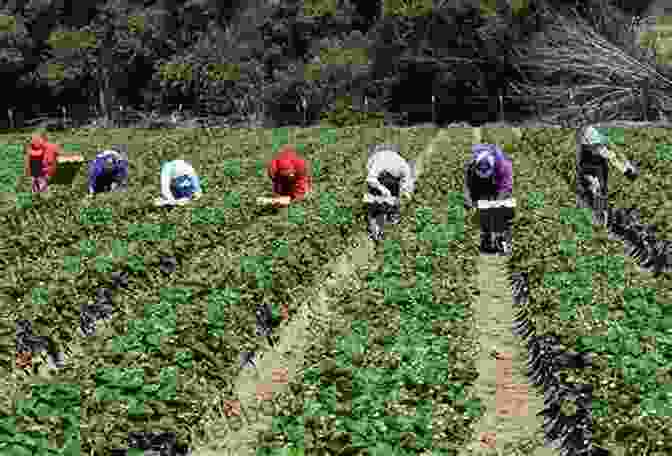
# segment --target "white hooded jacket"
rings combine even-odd
[[[379,190],[384,195],[388,197],[391,196],[390,192],[379,180],[382,173],[387,172],[391,175],[400,179],[400,187],[401,193],[412,193],[414,189],[414,182],[413,169],[405,159],[393,147],[377,146],[369,158],[367,164],[368,175],[367,178],[367,184]]]

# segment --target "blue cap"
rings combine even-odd
[[[195,186],[193,180],[191,176],[180,176],[175,178],[172,185],[172,189],[173,193],[176,198],[189,198],[193,195]]]

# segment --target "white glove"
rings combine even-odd
[[[371,185],[370,183],[370,186],[375,188],[382,193],[381,197],[385,198],[389,198],[393,196],[392,195],[389,189],[383,185],[379,183],[374,183],[376,184]]]
[[[381,196],[384,198],[391,198],[392,196],[390,190],[383,186],[381,186],[380,190],[382,194]]]
[[[600,184],[599,179],[598,179],[594,176],[586,176],[586,179],[589,181],[591,190],[594,193],[599,193],[600,189]]]
[[[392,196],[375,196],[368,194],[367,193],[364,197],[363,202],[371,204],[371,203],[375,203],[379,204],[382,203],[395,204],[397,203],[397,199]]]
[[[154,204],[157,206],[169,205],[170,204],[174,204],[177,202],[173,199],[165,199],[161,197],[154,200]]]

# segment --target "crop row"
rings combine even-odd
[[[274,432],[260,434],[258,446],[270,454],[285,445],[304,447],[309,454],[330,454],[367,448],[370,454],[456,454],[471,438],[471,426],[483,412],[479,398],[473,396],[469,386],[477,376],[474,362],[475,350],[473,311],[475,257],[478,253],[478,226],[463,218],[461,166],[471,143],[471,130],[455,130],[425,165],[427,170],[419,179],[414,203],[407,208],[401,223],[388,233],[373,260],[355,273],[350,281],[330,295],[331,319],[315,329],[316,340],[304,354],[304,372],[291,386],[291,391],[274,400]]]
[[[589,443],[603,451],[629,444],[630,450],[654,455],[670,453],[669,395],[671,350],[669,277],[663,275],[655,278],[643,272],[623,254],[623,243],[612,238],[616,231],[628,224],[626,211],[613,211],[614,217],[620,213],[621,223],[611,225],[612,237],[603,228],[593,226],[590,211],[575,209],[573,132],[563,135],[550,129],[527,137],[518,147],[523,159],[517,167],[515,192],[530,192],[544,182],[543,201],[537,201],[515,215],[514,250],[509,266],[511,274],[522,271],[527,275],[529,298],[524,306],[525,322],[519,322],[519,330],[535,331],[541,337],[558,335],[547,347],[556,346],[550,356],[561,356],[565,350],[593,354],[590,364],[581,369],[563,370],[561,379],[567,389],[592,390],[592,396],[583,403],[592,409],[592,418],[588,420],[588,412],[577,413],[593,424],[582,431],[593,437]],[[649,172],[649,178],[631,185],[645,206],[660,196]],[[629,154],[642,163],[642,176],[652,169],[652,161],[641,155]],[[558,139],[545,148],[538,148],[542,136],[558,135]],[[646,237],[640,229],[632,238],[644,248]],[[537,167],[531,156],[554,164],[548,167]],[[566,419],[554,412],[555,425]],[[626,185],[615,176],[616,188]],[[565,432],[573,427],[566,423]]]
[[[669,178],[669,168],[672,161],[672,131],[668,128],[625,128],[616,130],[616,134],[611,136],[616,144],[612,147],[620,150],[629,158],[639,161],[641,174],[636,181],[631,182],[616,171],[610,172],[609,195],[610,206],[618,208],[626,208],[635,206],[640,210],[642,218],[658,228],[659,233],[672,233],[672,227],[668,215],[671,208],[670,203],[672,196],[672,185]]]
[[[348,189],[337,194],[336,203],[358,207],[360,192],[353,192],[363,181],[364,162],[345,158],[366,149],[360,143],[361,138],[349,132],[348,139],[339,141],[338,150],[312,155],[306,153],[308,159],[316,158],[327,172],[316,178],[317,199],[305,201],[302,224],[292,220],[292,214],[277,214],[264,220],[251,218],[242,235],[218,225],[190,225],[176,210],[171,213],[148,213],[142,209],[109,207],[114,213],[114,220],[131,227],[137,220],[162,223],[174,229],[151,231],[161,223],[135,225],[136,238],[124,240],[119,223],[103,224],[104,231],[80,223],[74,198],[43,200],[21,215],[33,217],[33,224],[26,219],[22,226],[9,225],[10,235],[16,236],[21,229],[24,236],[33,237],[48,248],[34,257],[26,255],[27,249],[16,249],[8,261],[10,276],[2,288],[8,305],[10,300],[35,295],[40,301],[17,309],[15,304],[7,322],[23,315],[35,315],[36,325],[62,346],[68,346],[77,365],[86,362],[72,383],[82,384],[82,409],[99,418],[83,431],[83,448],[96,447],[100,450],[122,445],[138,418],[124,417],[126,406],[101,407],[94,400],[94,385],[87,374],[111,364],[143,369],[150,378],[172,364],[183,347],[192,353],[194,362],[187,371],[178,368],[177,399],[166,403],[145,403],[144,419],[161,420],[160,429],[177,430],[182,441],[196,427],[213,392],[220,395],[232,386],[226,384],[238,373],[238,350],[257,350],[259,343],[250,334],[256,323],[254,312],[258,303],[283,301],[283,296],[266,287],[269,282],[284,291],[288,282],[312,287],[310,277],[343,248],[351,233],[364,229],[362,222],[359,225],[334,213],[343,206],[335,205],[324,188]],[[128,270],[134,295],[124,292],[114,299],[119,318],[115,318],[86,345],[76,342],[75,326],[66,321],[79,321],[67,303],[77,304],[105,279],[101,276],[122,265]],[[147,358],[142,343],[126,353],[108,352],[112,340],[141,327],[145,320],[139,311],[137,302],[154,302],[161,291],[161,296],[174,295],[178,300],[172,303],[173,328],[151,344],[160,352]],[[55,244],[42,233],[30,233],[36,217],[47,225],[52,213],[44,211],[52,206],[63,222],[57,228],[66,238]],[[178,259],[178,273],[168,281],[157,274],[161,264],[152,257],[173,253]],[[424,147],[431,133],[425,130],[406,139],[411,154]],[[246,192],[261,191],[266,185],[248,183],[264,180],[257,177],[241,182],[230,176],[233,189],[245,187]],[[289,263],[294,253],[302,260],[291,272]],[[57,374],[66,383],[71,376],[64,370]],[[204,388],[194,384],[200,378],[208,382]],[[379,141],[387,138],[381,133],[370,138]],[[91,274],[89,268],[95,262],[97,274]],[[69,272],[62,270],[66,263],[74,269]],[[250,213],[240,207],[239,215]],[[217,252],[226,254],[217,261]],[[212,334],[225,334],[226,337],[212,337]],[[136,194],[130,194],[131,207]],[[350,166],[344,168],[341,163],[348,162]],[[167,239],[155,239],[163,234]]]
[[[80,415],[80,385],[68,384],[48,384],[31,386],[31,399],[17,401],[15,416],[9,415],[6,410],[1,418],[0,445],[6,454],[60,455],[54,446],[70,454],[81,454]],[[176,395],[176,368],[161,369],[158,383],[146,383],[143,369],[112,369],[97,369],[95,375],[96,394],[98,401],[126,399],[130,403],[129,414],[143,415],[145,401],[170,399]],[[46,351],[51,369],[65,369],[64,352],[58,352],[52,337],[35,335],[31,320],[19,320],[16,324],[16,345],[17,367],[25,373],[43,373],[40,365],[33,365],[33,354]],[[117,272],[112,274],[112,288],[98,288],[94,305],[82,305],[80,313],[80,323],[81,335],[89,337],[95,334],[97,322],[111,319],[114,312],[113,291],[129,286],[126,274]],[[112,341],[117,348],[132,345],[142,349],[142,342],[157,343],[156,334],[165,334],[166,321],[170,327],[170,316],[149,311],[143,325],[134,325],[129,333]],[[174,456],[185,455],[185,444],[178,444],[174,432],[155,433],[128,432],[128,447],[143,450],[161,448]],[[41,422],[47,416],[59,417],[64,424],[61,444],[56,437],[60,434]],[[180,367],[186,367],[193,361],[191,352],[186,351],[176,354],[175,361]],[[174,272],[174,259],[165,257],[162,261],[162,270],[167,274]],[[30,427],[30,432],[20,432],[17,428],[17,418]],[[113,449],[111,454],[126,455],[125,449]]]
[[[564,350],[557,335],[552,333],[537,334],[535,326],[526,311],[525,305],[528,298],[529,287],[526,275],[518,273],[512,276],[513,297],[517,310],[512,326],[513,333],[527,340],[528,355],[527,362],[528,377],[535,386],[542,388],[544,395],[544,409],[538,414],[544,417],[545,445],[560,449],[562,454],[575,455],[584,454],[608,456],[609,452],[603,448],[593,445],[593,385],[568,382],[562,374],[564,369],[578,369],[592,366],[593,353],[587,352],[569,352]],[[574,407],[568,411],[568,404]]]

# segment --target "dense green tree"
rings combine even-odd
[[[175,49],[175,42],[161,33],[162,22],[160,11],[156,9],[145,9],[120,0],[109,0],[95,6],[95,14],[88,23],[80,27],[69,27],[63,24],[58,24],[52,27],[47,41],[51,49],[48,58],[43,61],[37,71],[40,82],[47,85],[56,94],[71,87],[81,87],[84,81],[94,81],[94,85],[84,85],[96,92],[83,94],[82,102],[90,101],[97,95],[100,111],[110,119],[120,87],[143,86],[145,82],[136,76],[136,70],[143,62],[156,58],[162,53],[170,52]]]
[[[511,3],[516,9],[494,0],[462,0],[390,2],[355,0],[237,0],[226,2],[211,0],[93,0],[81,3],[63,0],[16,0],[6,3],[0,17],[0,81],[18,87],[4,101],[29,117],[41,112],[54,112],[59,105],[67,105],[71,112],[80,105],[85,111],[94,106],[109,118],[119,104],[140,109],[173,109],[177,103],[194,112],[247,117],[264,113],[278,122],[315,121],[347,95],[356,103],[366,95],[370,106],[392,112],[408,111],[408,104],[422,105],[420,119],[429,119],[432,96],[438,99],[438,111],[449,105],[454,112],[493,111],[492,107],[475,104],[478,100],[492,99],[511,90],[511,82],[529,81],[532,75],[521,73],[520,54],[526,54],[533,36],[538,42],[548,23],[560,13],[578,12],[594,30],[624,49],[637,47],[625,31],[630,18],[615,6],[635,11],[631,3],[620,0],[533,0]],[[447,113],[439,112],[438,120],[456,120]],[[414,93],[422,89],[412,100],[403,94]],[[459,104],[471,105],[472,109],[460,109]]]

